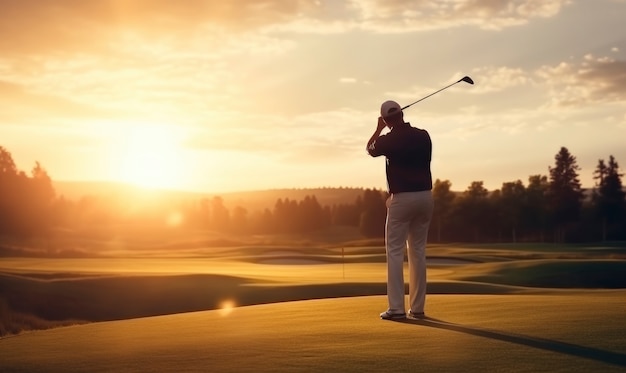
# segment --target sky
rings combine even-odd
[[[476,84],[459,83],[405,110],[405,121],[429,131],[433,144],[432,178],[451,181],[453,190],[465,190],[473,181],[481,181],[488,190],[500,189],[502,183],[520,180],[526,185],[530,175],[548,175],[556,154],[564,145],[577,160],[582,187],[594,187],[593,172],[599,160],[614,156],[623,172],[626,161],[626,0],[345,0],[184,0],[0,0],[0,145],[11,153],[18,169],[29,172],[38,161],[54,181],[119,181],[148,187],[211,192],[243,191],[284,188],[339,187],[386,188],[384,157],[370,158],[364,146],[375,129],[381,102],[392,99],[404,106],[468,75]]]

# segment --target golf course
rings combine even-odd
[[[519,373],[626,373],[626,0],[342,0],[0,0],[0,373]]]
[[[3,336],[0,340],[0,372],[211,372],[282,372],[483,371],[617,372],[626,369],[626,249],[622,244],[585,245],[547,244],[432,245],[427,248],[428,288],[426,319],[381,320],[377,314],[386,309],[386,267],[384,246],[351,241],[341,245],[276,245],[209,247],[181,242],[175,249],[154,247],[140,251],[80,257],[4,257],[0,259],[0,290],[3,300]]]

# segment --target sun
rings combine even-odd
[[[125,128],[118,140],[117,146],[119,159],[118,166],[118,179],[123,182],[142,187],[151,188],[177,188],[184,184],[184,165],[180,143],[181,139],[180,132],[171,126],[161,125],[135,124]]]

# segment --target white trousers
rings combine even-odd
[[[415,313],[424,312],[426,292],[426,256],[425,252],[428,232],[434,206],[432,191],[398,193],[391,196],[387,202],[387,214],[385,238],[387,261],[387,293],[390,312],[399,313],[405,312],[405,291],[403,271],[404,265],[404,255],[408,246],[409,280],[409,296],[410,310]]]

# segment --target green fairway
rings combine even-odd
[[[384,248],[375,246],[335,247],[321,247],[276,245],[203,248],[191,245],[185,249],[182,242],[176,251],[159,249],[141,250],[132,255],[115,253],[93,257],[56,258],[52,257],[3,257],[0,262],[0,336],[34,328],[39,329],[70,323],[113,320],[215,309],[226,299],[240,306],[299,300],[386,294],[386,268]],[[626,264],[624,248],[614,247],[609,249],[568,245],[434,245],[427,249],[429,294],[535,294],[556,289],[626,289]]]
[[[397,322],[379,320],[378,315],[386,306],[385,297],[378,296],[291,302],[92,324],[28,333],[0,340],[0,357],[3,372],[132,372],[143,371],[166,372],[304,372],[461,371],[466,372],[505,371],[528,372],[616,372],[626,370],[626,321],[623,316],[626,294],[623,290],[585,293],[557,293],[550,295],[433,295],[428,298],[427,314],[438,321],[415,321]]]
[[[626,368],[626,320],[623,316],[626,305],[626,255],[624,247],[557,245],[434,245],[427,248],[428,282],[427,313],[436,320],[397,322],[381,321],[377,315],[386,308],[386,268],[384,246],[317,247],[284,245],[203,247],[179,243],[175,251],[160,248],[144,249],[133,254],[117,252],[87,257],[35,257],[13,256],[0,258],[0,353],[1,372],[218,371],[349,371],[516,371],[618,371]]]

